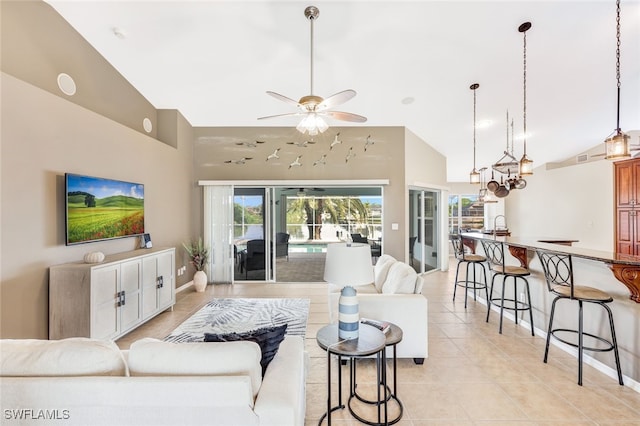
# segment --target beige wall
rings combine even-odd
[[[547,170],[543,167],[536,168],[533,175],[527,178],[527,187],[508,196],[506,200],[506,213],[513,235],[523,236],[534,236],[567,238],[580,240],[575,245],[585,248],[608,251],[614,251],[614,179],[613,162],[602,160],[572,166]]]
[[[57,85],[57,76],[61,73],[66,73],[72,76],[77,86],[77,93],[72,97],[73,102],[140,132],[144,132],[142,124],[144,118],[150,118],[153,128],[149,135],[155,137],[158,125],[155,108],[97,52],[49,5],[41,1],[0,1],[1,31],[2,71],[49,92],[64,97]]]
[[[48,269],[50,265],[81,260],[86,252],[99,250],[107,254],[131,250],[137,247],[138,238],[129,238],[65,247],[64,208],[64,172],[70,172],[143,183],[145,187],[145,225],[155,246],[177,246],[177,267],[185,261],[179,245],[193,234],[191,207],[193,182],[191,174],[192,154],[191,144],[183,143],[176,149],[6,74],[2,74],[1,149],[1,221],[2,235],[0,253],[1,262],[0,279],[0,338],[46,338],[48,327]],[[187,279],[186,275],[177,279],[179,284]]]
[[[425,143],[414,136],[405,141],[405,129],[401,127],[333,127],[323,134],[313,138],[315,143],[302,148],[286,142],[303,142],[306,138],[291,128],[195,128],[195,175],[197,180],[288,180],[292,186],[303,180],[322,180],[349,181],[360,179],[389,179],[389,184],[384,187],[384,252],[400,259],[405,259],[406,234],[407,178],[405,174],[410,167],[405,168],[406,146],[411,150],[413,159],[418,156],[421,160],[415,163],[419,168],[411,172],[412,180],[444,184],[446,177],[444,158]],[[238,159],[243,157],[252,157],[245,165],[226,164],[225,161]],[[276,149],[280,147],[279,160],[266,161],[267,156]],[[291,168],[287,166],[300,154],[303,166]],[[253,142],[257,140],[266,142],[253,148],[237,144],[243,142]],[[339,131],[342,143],[330,149],[331,142]],[[312,166],[324,153],[326,157],[326,165]],[[364,148],[368,135],[374,143],[365,152]],[[391,230],[391,223],[399,223],[399,231]],[[350,149],[355,156],[345,162]]]

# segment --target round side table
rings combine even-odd
[[[397,396],[397,344],[401,342],[403,337],[403,332],[401,328],[393,323],[389,323],[391,328],[385,333],[385,347],[392,347],[393,351],[392,366],[393,364],[393,390],[388,384],[386,376],[386,367],[383,371],[384,376],[384,386],[381,381],[379,385],[384,387],[386,393],[385,397],[387,402],[393,400],[398,404],[399,410],[399,415],[392,419],[390,419],[384,424],[393,425],[400,421],[403,415],[403,407],[402,403]],[[352,395],[360,401],[367,404],[379,404],[379,401],[368,400],[357,393],[356,389],[357,385],[355,382],[355,365],[354,363],[353,382],[354,386],[351,390]],[[370,424],[369,422],[365,421],[363,422]],[[349,404],[351,401],[350,397]]]
[[[383,389],[387,389],[386,380],[386,351],[386,335],[376,328],[360,323],[358,338],[349,340],[341,340],[338,335],[338,324],[330,324],[322,328],[317,332],[316,339],[319,346],[327,352],[327,411],[320,419],[318,423],[320,425],[326,416],[327,424],[331,426],[331,413],[336,410],[346,408],[342,401],[342,356],[351,358],[351,368],[353,373],[354,358],[376,355],[377,383],[383,383]],[[331,354],[338,356],[338,406],[332,406],[331,395]],[[382,395],[378,385],[378,422],[373,424],[381,425],[388,422],[382,422],[381,408],[384,404],[385,416],[387,418],[387,395]],[[354,388],[353,381],[353,374],[350,374],[350,389]],[[351,415],[355,414],[350,409]]]

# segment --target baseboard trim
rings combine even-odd
[[[597,360],[585,352],[583,355],[583,362],[593,367],[597,370],[613,379],[617,382],[618,378],[616,369],[613,368]],[[577,349],[556,340],[552,339],[550,343],[554,346],[573,356],[577,361]],[[628,387],[636,392],[640,393],[640,382],[636,381],[629,377],[623,374],[624,386]],[[534,334],[546,340],[547,332],[534,326]],[[517,324],[530,331],[531,329],[531,324],[520,318]],[[515,315],[509,311],[505,311],[503,317],[515,323]],[[477,301],[486,306],[488,302],[483,298],[478,296]],[[495,305],[490,308],[499,314],[500,309]],[[468,295],[473,296],[473,292],[469,290]]]
[[[176,289],[176,293],[178,293],[185,290],[190,287],[193,286],[193,280],[190,281],[177,288]]]

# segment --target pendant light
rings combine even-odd
[[[480,87],[478,83],[475,83],[470,86],[471,91],[473,89],[473,168],[470,174],[470,184],[480,184],[480,174],[476,168],[476,89]]]
[[[620,78],[620,0],[616,0],[616,70],[617,90],[617,116],[616,129],[605,141],[605,159],[609,159],[613,160],[631,157],[628,143],[629,135],[622,132],[620,126],[620,86],[621,88]]]
[[[533,161],[527,157],[526,146],[527,131],[526,114],[526,31],[531,28],[531,22],[525,22],[519,26],[518,31],[523,33],[523,132],[524,130],[523,140],[524,148],[523,155],[520,162],[519,172],[520,176],[533,175]]]

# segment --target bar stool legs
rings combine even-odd
[[[547,364],[551,336],[568,345],[578,348],[578,385],[582,386],[583,382],[582,378],[583,374],[583,351],[587,350],[595,352],[602,352],[613,351],[615,359],[618,381],[620,385],[624,385],[621,369],[616,335],[612,312],[608,305],[600,302],[586,301],[600,305],[607,311],[611,335],[611,341],[599,336],[589,333],[583,331],[583,300],[578,300],[578,330],[574,330],[563,328],[553,328],[554,315],[557,301],[561,299],[571,300],[560,296],[553,299],[551,310],[549,324],[546,341],[545,352],[543,361]],[[606,346],[602,348],[589,347],[584,345],[584,336],[587,336],[601,342]],[[576,344],[558,336],[559,332],[577,334],[578,338],[578,343]]]
[[[487,300],[489,300],[486,273],[484,263],[475,261],[470,261],[462,260],[458,262],[455,279],[454,286],[453,301],[455,302],[457,286],[465,287],[465,302],[464,307],[467,308],[468,292],[469,288],[473,289],[474,301],[477,301],[477,290],[485,289]],[[462,263],[466,263],[466,272],[464,280],[459,280],[459,271]],[[477,265],[481,267],[482,274],[482,282],[477,281],[476,274]],[[469,280],[470,277],[469,270],[472,266],[472,281]]]
[[[506,275],[495,273],[492,278],[490,289],[488,293],[492,296],[487,298],[487,310],[486,323],[489,319],[492,305],[499,306],[500,310],[499,333],[502,334],[503,322],[503,317],[505,309],[514,311],[515,323],[518,324],[518,312],[527,310],[529,311],[531,331],[531,335],[535,336],[530,292],[528,280],[524,276],[518,275]],[[502,289],[500,298],[493,298],[493,291],[495,279],[498,275],[502,275]],[[526,301],[518,301],[518,291],[517,280],[520,279],[524,281],[524,288],[526,296]],[[509,277],[513,279],[513,290],[514,294],[513,298],[505,298],[506,286],[506,282]],[[509,305],[505,304],[507,301]]]

